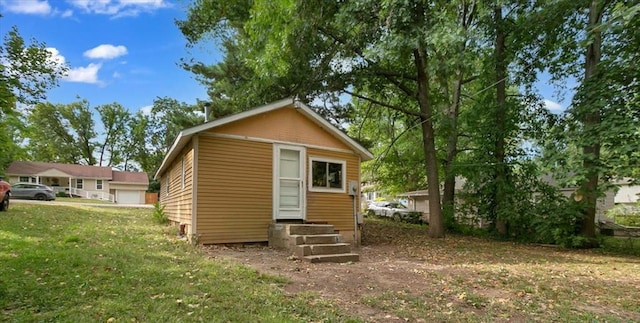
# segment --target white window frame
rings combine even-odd
[[[101,179],[96,179],[96,190],[103,190],[103,180]]]
[[[27,183],[30,182],[30,177],[28,176],[20,176],[19,178],[19,182],[23,183]],[[22,179],[27,179],[25,180]]]
[[[181,189],[185,190],[185,160],[184,156],[182,156],[181,163]]]
[[[79,189],[84,189],[84,183],[83,179],[77,178],[76,179],[76,187],[74,188]],[[81,187],[78,187],[79,186]]]
[[[309,191],[314,192],[339,193],[346,193],[346,174],[347,170],[346,168],[347,164],[345,160],[335,159],[322,157],[312,156],[309,157],[308,186]],[[313,187],[313,162],[323,162],[336,164],[340,164],[342,167],[342,188],[317,187]]]

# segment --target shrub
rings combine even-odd
[[[394,220],[404,222],[406,223],[419,224],[423,223],[422,218],[422,212],[420,212],[414,211],[416,212],[399,213],[395,213],[393,217],[394,217]]]
[[[170,221],[169,220],[164,210],[165,210],[165,205],[161,205],[159,202],[155,202],[157,203],[154,203],[154,207],[153,218],[156,223],[161,224],[166,224]]]
[[[56,197],[69,197],[69,194],[65,192],[57,192],[56,195]]]
[[[618,205],[613,208],[607,211],[607,216],[614,219],[615,223],[620,225],[629,226],[640,227],[640,206],[622,205]]]

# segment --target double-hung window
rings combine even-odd
[[[96,182],[96,189],[98,190],[102,190],[103,188],[103,180],[101,179],[97,179]]]
[[[76,179],[76,188],[79,189],[83,189],[83,179]]]
[[[346,162],[342,160],[329,159],[317,157],[310,157],[310,177],[309,181],[310,185],[309,189],[310,191],[343,193],[346,192],[346,188],[345,184],[346,180]]]

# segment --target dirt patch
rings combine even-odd
[[[285,286],[285,292],[292,294],[308,291],[312,291],[339,304],[351,315],[359,317],[371,322],[380,321],[405,321],[405,318],[398,317],[393,312],[364,304],[362,300],[382,293],[396,293],[423,294],[434,286],[425,278],[424,273],[433,269],[415,260],[398,258],[395,254],[396,248],[389,246],[370,247],[365,246],[355,250],[360,256],[360,262],[339,264],[331,263],[309,263],[294,258],[286,251],[276,250],[263,246],[249,245],[251,246],[210,246],[206,247],[207,252],[212,256],[234,260],[254,268],[260,272],[275,275],[280,275],[289,279],[291,283]]]
[[[360,262],[342,264],[328,263],[313,264],[296,259],[286,251],[271,249],[263,245],[209,246],[204,248],[210,256],[224,258],[247,265],[263,273],[285,277],[291,282],[284,287],[284,291],[292,295],[304,292],[314,292],[344,310],[347,315],[360,318],[366,322],[499,321],[602,320],[640,320],[640,308],[636,306],[640,294],[640,260],[636,257],[619,257],[602,255],[589,251],[576,251],[525,245],[458,236],[435,240],[426,238],[424,226],[408,226],[382,222],[368,223],[363,238],[364,246],[354,250],[360,254]],[[583,299],[593,299],[591,307],[584,306]]]

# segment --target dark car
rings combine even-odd
[[[7,211],[9,207],[9,202],[11,195],[11,186],[10,184],[6,182],[0,177],[0,211]]]
[[[55,200],[56,195],[52,188],[45,185],[38,184],[32,183],[17,183],[13,185],[12,184],[11,197],[15,199],[26,199],[47,200],[45,201]]]

